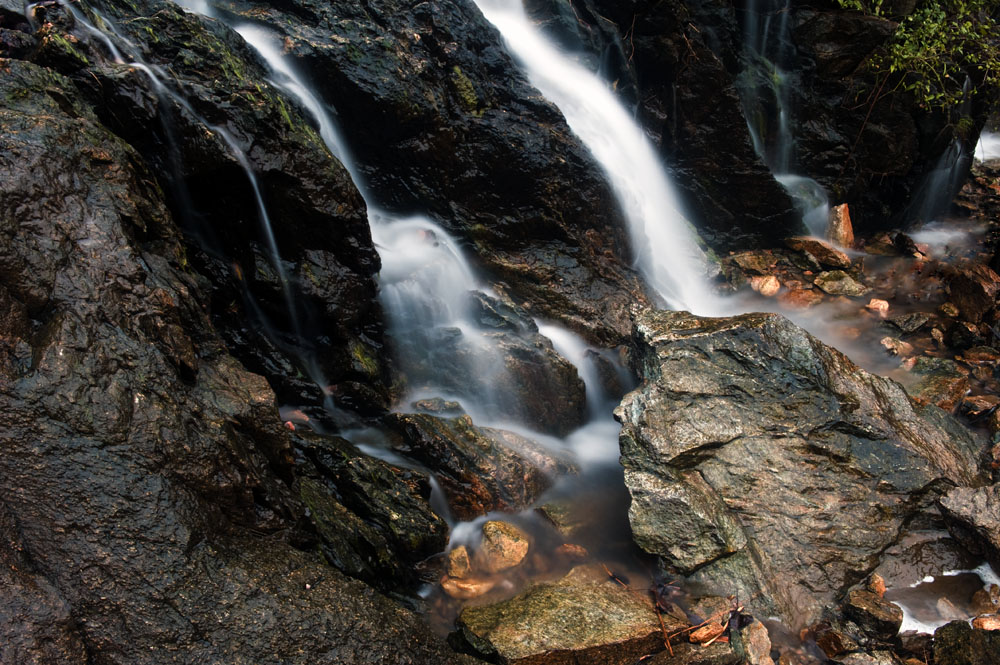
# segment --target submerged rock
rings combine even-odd
[[[484,570],[490,573],[500,572],[518,565],[523,561],[530,548],[530,539],[526,533],[511,523],[497,520],[492,520],[483,524],[482,531],[483,536],[480,548],[477,552],[477,561]]]
[[[632,591],[612,580],[598,565],[587,565],[574,568],[561,580],[536,584],[512,599],[488,606],[464,608],[458,620],[458,637],[479,654],[491,660],[509,665],[544,663],[548,665],[572,665],[578,663],[591,663],[605,665],[632,665],[642,656],[664,648],[661,629],[649,594]],[[678,629],[677,623],[669,623],[666,630]],[[666,615],[665,621],[676,622]]]
[[[816,276],[814,283],[816,287],[831,295],[841,295],[855,297],[859,297],[871,292],[870,288],[860,283],[847,273],[841,270],[835,270],[833,271],[823,272]]]
[[[636,543],[692,579],[746,599],[750,608],[780,616],[790,627],[812,624],[826,607],[877,565],[883,551],[901,537],[901,531],[913,519],[937,519],[932,502],[946,486],[983,483],[976,470],[980,446],[960,425],[938,409],[916,406],[897,383],[869,374],[782,317],[769,314],[751,314],[723,319],[706,319],[679,312],[643,312],[636,323],[636,360],[645,384],[625,397],[615,416],[622,422],[621,446],[626,482],[633,499],[629,514]]]

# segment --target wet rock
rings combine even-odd
[[[713,642],[726,632],[727,627],[725,622],[713,621],[692,631],[688,635],[688,639],[691,643],[702,644]]]
[[[826,234],[827,240],[841,247],[848,248],[852,248],[855,241],[853,227],[851,220],[848,204],[844,203],[831,208]]]
[[[523,561],[530,548],[530,539],[526,533],[511,523],[497,520],[491,520],[483,524],[482,531],[483,536],[480,548],[477,552],[477,564],[484,570],[491,573],[499,572],[518,565]]]
[[[966,621],[955,621],[939,628],[934,632],[933,662],[937,665],[995,665],[1000,662],[1000,632],[974,629]]]
[[[310,545],[305,508],[295,492],[296,466],[288,430],[283,429],[269,384],[230,356],[206,312],[209,284],[185,262],[184,244],[153,176],[137,152],[101,125],[72,82],[27,62],[5,61],[0,93],[0,282],[32,322],[25,330],[9,312],[0,318],[3,330],[0,428],[6,433],[0,464],[0,496],[16,530],[3,523],[0,559],[17,563],[21,552],[31,564],[15,571],[4,565],[0,632],[14,662],[103,662],[151,664],[167,661],[312,663],[327,655],[343,663],[442,663],[458,661],[427,629],[420,617],[325,563]],[[302,635],[310,635],[310,654],[303,653]],[[197,365],[192,368],[186,348],[194,348]]]
[[[899,661],[890,651],[874,651],[870,652],[854,652],[840,658],[836,661],[844,665],[899,665]]]
[[[996,484],[984,487],[958,487],[951,490],[938,501],[948,520],[948,527],[955,537],[973,552],[986,556],[994,566],[1000,565],[1000,486]]]
[[[699,645],[686,643],[673,644],[670,651],[662,651],[648,659],[641,661],[644,665],[692,665],[736,665],[742,662],[741,656],[734,651],[728,643],[716,642],[710,645],[703,644]]]
[[[516,510],[531,504],[551,484],[554,477],[569,472],[572,467],[549,453],[538,444],[511,432],[497,429],[476,427],[468,415],[447,419],[425,414],[389,414],[384,422],[402,437],[393,449],[424,465],[435,473],[444,491],[451,509],[458,519],[470,519],[494,510]]]
[[[988,615],[981,615],[973,619],[972,626],[974,629],[988,631],[1000,631],[1000,615],[994,614],[990,614]]]
[[[981,345],[986,341],[981,333],[978,325],[965,321],[953,321],[948,327],[945,334],[945,341],[951,347],[958,350],[962,350]]]
[[[948,284],[950,295],[950,301],[957,306],[963,319],[970,322],[975,323],[982,321],[987,314],[995,308],[998,292],[1000,292],[1000,276],[987,266],[980,264],[976,264],[955,271],[948,280]]]
[[[440,583],[442,588],[446,594],[453,598],[464,600],[470,600],[484,595],[493,589],[496,585],[498,580],[492,578],[476,577],[477,576],[460,578],[445,576]]]
[[[914,346],[897,338],[891,337],[885,337],[880,340],[881,345],[890,355],[899,356],[908,356],[914,353]]]
[[[534,430],[564,436],[584,423],[586,406],[585,386],[574,365],[557,353],[549,339],[539,333],[534,321],[522,308],[479,292],[470,292],[469,304],[480,326],[478,330],[461,330],[449,327],[398,339],[397,344],[407,361],[401,366],[411,386],[425,386],[468,396],[488,412],[496,414],[503,419],[519,422]],[[551,399],[539,400],[537,395],[548,395]]]
[[[816,289],[794,289],[785,292],[779,296],[779,302],[784,306],[794,309],[807,309],[821,303],[824,299],[823,293]]]
[[[929,314],[922,312],[912,312],[912,313],[902,315],[891,318],[889,322],[895,327],[905,334],[911,334],[923,328],[932,318]]]
[[[427,474],[402,468],[363,454],[346,440],[299,431],[296,436],[299,450],[312,467],[308,472],[304,463],[301,469],[300,495],[316,521],[321,539],[320,548],[331,563],[346,573],[384,589],[392,589],[414,583],[414,566],[420,561],[443,550],[447,542],[448,527],[442,518],[433,512],[429,504],[431,489]]]
[[[950,318],[955,318],[959,316],[960,312],[957,306],[951,302],[946,302],[938,307],[938,311],[943,317]]]
[[[482,656],[509,664],[545,662],[560,665],[585,662],[613,665],[631,665],[642,656],[663,649],[660,625],[648,594],[634,592],[611,580],[598,565],[576,567],[561,580],[536,584],[512,599],[493,605],[464,608],[458,620],[459,633],[463,640]],[[679,628],[675,622],[667,626],[668,630]]]
[[[818,274],[814,281],[815,286],[827,293],[833,295],[839,295],[855,297],[859,297],[869,293],[871,289],[857,281],[845,272],[841,270],[825,272]]]
[[[459,402],[445,400],[441,398],[431,398],[414,401],[411,406],[418,411],[443,416],[457,416],[463,414],[464,410]]]
[[[767,276],[751,277],[750,282],[751,288],[765,297],[772,297],[778,294],[781,288],[781,284],[777,277],[773,276]]]
[[[902,656],[908,655],[922,661],[929,661],[932,655],[933,641],[933,636],[926,633],[911,631],[907,631],[899,634],[900,648]]]
[[[463,544],[447,552],[447,573],[450,577],[457,578],[464,578],[470,576],[472,569],[469,554],[467,549]]]
[[[731,260],[743,270],[750,273],[764,276],[771,275],[777,264],[776,258],[772,253],[762,250],[755,250],[738,253],[731,257]]]
[[[887,590],[885,580],[878,573],[873,573],[866,582],[866,589],[880,598],[883,598]]]
[[[978,614],[992,614],[1000,610],[1000,586],[995,584],[991,584],[988,589],[979,589],[973,596],[971,605],[974,611]]]
[[[819,239],[808,237],[796,237],[785,240],[785,244],[791,249],[808,253],[814,257],[821,265],[836,268],[850,268],[851,264],[850,258],[842,251]]]
[[[956,363],[947,359],[922,356],[918,357],[910,372],[919,378],[915,383],[907,388],[907,392],[917,400],[927,404],[934,404],[947,411],[954,412],[962,402],[970,384],[968,376],[962,372]]]
[[[749,665],[775,665],[770,655],[771,649],[771,640],[766,626],[754,618],[749,624],[736,631],[736,635],[730,635],[730,640],[736,653],[740,655],[743,661]]]
[[[880,318],[886,318],[889,310],[889,304],[886,300],[872,298],[866,306],[866,309],[879,315]]]
[[[887,640],[895,636],[898,632],[903,620],[903,613],[901,608],[870,591],[864,590],[854,590],[849,593],[844,606],[844,611],[847,616],[856,622],[865,633],[876,639]]]
[[[677,312],[643,312],[636,321],[636,363],[645,383],[625,397],[615,416],[624,424],[620,441],[626,482],[633,499],[628,513],[636,542],[690,579],[737,592],[754,612],[773,613],[793,625],[816,622],[822,609],[854,584],[857,570],[869,569],[899,536],[899,528],[921,514],[932,520],[936,509],[926,501],[928,489],[950,484],[970,485],[980,481],[976,473],[979,444],[955,421],[936,409],[925,409],[911,402],[898,384],[867,373],[779,316],[758,314],[711,320]]]
[[[816,644],[828,658],[833,659],[859,649],[857,642],[849,635],[839,628],[828,625],[822,624],[818,627],[813,629],[814,637]]]

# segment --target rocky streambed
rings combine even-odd
[[[947,412],[996,430],[996,277],[986,256],[967,266],[939,260],[907,234],[877,235],[876,214],[856,224],[864,255],[783,240],[797,227],[789,202],[750,149],[734,88],[736,7],[729,3],[636,3],[630,15],[611,3],[533,3],[532,11],[619,68],[622,95],[633,95],[662,155],[678,160],[683,189],[707,212],[697,222],[720,255],[728,290],[746,288],[791,307],[844,307],[861,343],[874,334],[901,371],[928,379],[908,395],[779,316],[755,313],[716,321],[657,310],[632,265],[621,217],[599,168],[552,105],[536,94],[482,16],[467,2],[218,3],[215,18],[160,0],[27,4],[0,0],[0,558],[0,664],[208,663],[785,663],[996,662],[996,632],[955,622],[929,638],[895,635],[900,612],[887,600],[895,587],[944,567],[998,560],[998,514],[990,442]],[[413,340],[391,338],[379,294],[379,260],[358,183],[321,138],[314,116],[268,81],[274,74],[231,26],[243,20],[268,27],[337,111],[376,200],[396,215],[422,209],[455,235],[487,276],[466,296],[478,336],[499,350],[499,372],[480,372],[458,327],[444,329],[431,362],[406,364],[396,354]],[[856,192],[867,210],[898,212],[936,154],[927,138],[941,129],[905,100],[888,100],[870,113],[817,111],[810,158],[829,184]],[[795,20],[826,110],[845,84],[841,50],[814,48],[847,24],[874,41],[887,25],[829,9],[806,8]],[[858,127],[882,137],[896,121],[907,129],[888,177],[878,148],[864,148],[846,172],[833,162]],[[540,315],[586,336],[578,359],[557,348],[533,319]],[[451,395],[469,384],[510,422],[488,424]],[[613,501],[570,505],[566,485],[578,482]],[[449,374],[446,394],[420,395],[430,364]],[[620,403],[622,471],[610,409],[635,384],[624,363],[642,380]],[[427,615],[445,597],[456,615],[436,632]],[[588,457],[582,431],[612,445]],[[996,220],[980,195],[961,204]],[[716,181],[725,161],[734,168],[729,187]],[[984,170],[975,182],[988,191],[997,179]],[[876,170],[890,182],[885,192],[870,184]],[[899,265],[877,271],[877,251]]]

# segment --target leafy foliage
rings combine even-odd
[[[994,95],[1000,88],[1000,4],[994,0],[919,0],[914,11],[900,20],[890,42],[871,58],[870,64],[883,76],[898,75],[900,88],[914,93],[925,108],[955,109],[971,94],[987,91]],[[891,4],[886,0],[837,0],[841,7],[880,17],[893,18]]]

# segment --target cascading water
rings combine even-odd
[[[821,236],[825,234],[829,213],[829,201],[825,190],[814,180],[795,172],[795,141],[792,129],[792,87],[796,80],[790,73],[795,51],[790,34],[790,0],[750,0],[744,12],[744,53],[745,65],[739,89],[748,127],[756,152],[795,201],[806,227],[813,235]]]
[[[524,68],[531,83],[561,110],[570,127],[591,151],[606,173],[625,215],[639,271],[671,307],[709,315],[717,309],[715,298],[707,286],[705,256],[696,243],[693,229],[682,213],[680,205],[662,165],[643,132],[603,80],[562,53],[544,37],[526,15],[520,0],[475,0],[484,15],[501,33],[509,48]]]

